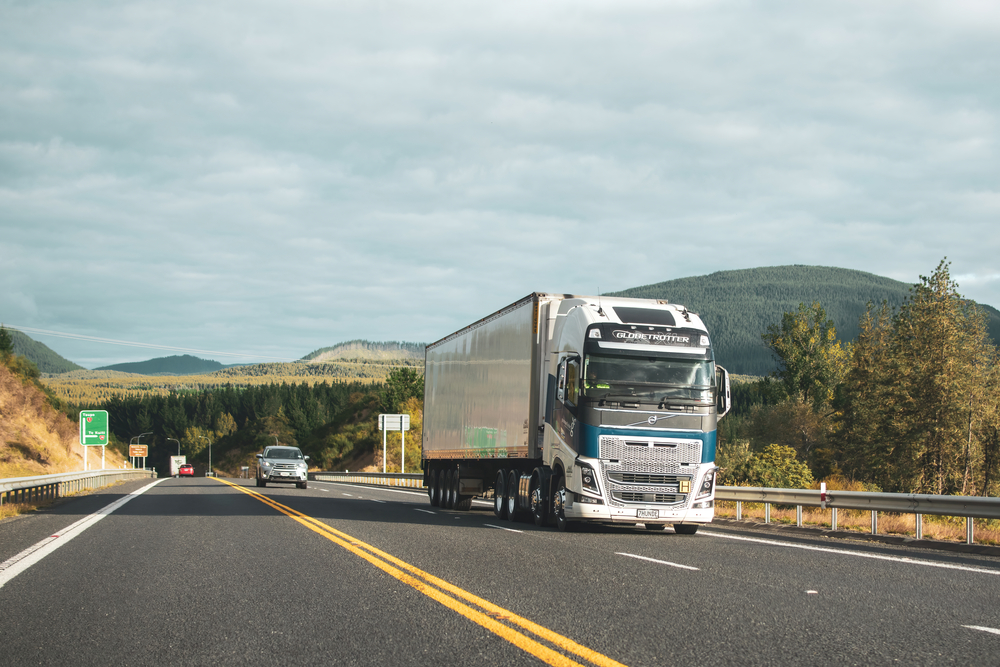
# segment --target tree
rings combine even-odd
[[[0,325],[0,360],[6,361],[13,353],[13,340],[8,330],[2,325]]]
[[[813,476],[808,466],[797,459],[794,448],[774,444],[766,446],[763,452],[754,453],[749,451],[749,447],[736,448],[730,453],[731,461],[729,468],[724,470],[724,477],[726,484],[756,487],[777,488],[809,488],[813,482]]]
[[[410,398],[417,398],[422,400],[424,395],[424,377],[411,367],[398,367],[391,371],[386,381],[385,386],[381,394],[381,407],[384,413],[395,414],[399,412],[400,406]]]
[[[914,464],[913,474],[909,482],[915,491],[941,494],[968,490],[972,451],[972,429],[977,409],[981,409],[987,369],[984,364],[991,346],[988,340],[984,314],[957,293],[957,285],[951,280],[947,261],[942,260],[931,277],[922,277],[894,321],[893,353],[899,408],[895,424],[904,457]]]
[[[771,349],[781,367],[772,374],[781,382],[787,397],[797,399],[811,406],[817,413],[834,398],[834,390],[845,374],[849,358],[849,348],[843,347],[837,337],[833,321],[827,318],[826,312],[817,301],[810,306],[800,303],[798,311],[784,313],[780,324],[772,324],[762,337]]]

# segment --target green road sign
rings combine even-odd
[[[80,411],[80,444],[84,446],[103,446],[108,444],[109,433],[108,430],[108,412],[104,410]]]

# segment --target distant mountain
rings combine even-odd
[[[820,302],[835,325],[840,339],[845,342],[855,339],[859,332],[859,321],[869,303],[880,304],[883,300],[897,309],[910,294],[912,285],[860,271],[828,267],[793,265],[718,272],[704,276],[679,279],[615,292],[608,296],[663,299],[685,306],[702,317],[712,336],[718,362],[732,373],[748,375],[765,375],[776,368],[772,354],[760,338],[770,324],[780,323],[783,312],[796,311],[800,303]],[[979,305],[987,314],[990,334],[995,342],[1000,342],[1000,311],[990,306]]]
[[[14,354],[23,356],[35,364],[41,373],[62,373],[77,370],[83,370],[83,367],[64,358],[42,343],[34,340],[25,334],[14,329],[8,329],[11,335]]]
[[[424,359],[424,352],[425,344],[392,341],[386,342],[373,342],[365,340],[352,340],[330,347],[321,348],[303,357],[302,361],[312,364],[319,363],[324,363],[335,360],[367,360],[380,361]]]
[[[224,365],[216,361],[202,359],[188,355],[182,355],[151,359],[147,361],[116,364],[93,369],[99,371],[115,371],[152,376],[161,375],[182,375],[205,374],[224,369]]]

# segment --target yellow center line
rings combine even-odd
[[[497,620],[501,619],[521,627],[542,639],[599,667],[626,667],[620,663],[559,634],[464,590],[313,518],[259,493],[223,479],[215,479],[255,498],[358,556],[431,598],[501,637],[550,665],[561,667],[584,667],[578,663]],[[484,610],[479,611],[447,595],[443,590]]]

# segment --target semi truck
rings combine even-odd
[[[697,314],[665,300],[579,296],[536,292],[431,344],[425,350],[425,387],[421,466],[431,505],[461,511],[470,509],[473,498],[492,498],[495,516],[512,521],[526,519],[564,531],[579,523],[626,524],[659,531],[671,524],[676,533],[691,534],[714,517],[716,422],[729,411],[731,403],[728,372],[716,364],[709,332]]]

